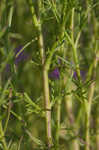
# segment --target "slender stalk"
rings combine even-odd
[[[56,131],[55,135],[56,133],[55,137],[55,141],[56,143],[55,142],[56,148],[55,150],[59,150],[60,149],[59,146],[59,135],[60,129],[60,125],[61,111],[61,100],[59,99],[58,98],[57,102],[56,106],[57,104],[56,113]]]
[[[71,33],[71,37],[73,44],[74,42],[74,14],[75,10],[76,9],[72,8],[71,21],[71,27],[70,25]]]
[[[72,46],[73,52],[73,56],[76,68],[77,75],[80,82],[80,73],[79,62],[78,58],[77,51],[78,42],[80,37],[80,33],[79,32],[75,41],[74,38],[74,20],[75,10],[76,9],[72,8],[71,20],[71,24],[70,29],[71,27],[71,33],[70,42]],[[72,104],[71,97],[72,96],[66,96],[65,99],[66,107],[69,120],[69,123],[73,125],[74,129],[78,130],[76,129],[78,129],[78,126],[76,122],[75,123],[75,118],[72,110],[72,106],[71,102]],[[78,150],[79,150],[79,146],[78,139],[75,139],[72,144],[72,148]],[[76,136],[78,131],[75,131],[75,134]],[[70,88],[71,83],[70,83],[68,88]]]
[[[96,108],[96,150],[99,150],[99,105],[97,105]]]
[[[74,129],[74,133],[75,135],[74,136],[78,135],[78,124],[75,119],[75,117],[73,113],[72,99],[72,96],[70,95],[66,96],[65,97],[65,102],[67,114],[70,126],[72,126]],[[77,138],[73,140],[71,145],[71,149],[74,149],[79,150],[79,145],[78,138]],[[69,85],[70,86],[71,86],[70,82]]]
[[[90,32],[92,36],[92,41],[94,46],[95,43],[94,53],[95,51],[95,56],[93,62],[90,67],[89,70],[88,78],[87,80],[91,79],[92,75],[94,79],[96,78],[96,74],[97,60],[98,62],[97,57],[99,56],[99,52],[98,51],[96,37],[97,39],[97,28],[98,30],[97,25],[96,19],[94,15],[94,10],[90,16],[90,13],[88,13],[88,22],[90,25]],[[88,94],[88,102],[85,103],[87,103],[86,106],[86,141],[85,150],[90,150],[90,124],[91,112],[92,102],[94,94],[95,88],[95,82],[93,82],[90,86],[90,88]],[[89,8],[89,3],[90,2],[86,1],[87,11]],[[96,129],[97,127],[98,122],[98,118],[97,116],[96,123]],[[99,136],[96,135],[96,141],[99,140]],[[99,145],[99,144],[96,144],[97,148]],[[96,112],[97,114],[97,110],[96,108]],[[92,29],[93,27],[93,31]]]
[[[5,134],[8,124],[8,123],[10,116],[11,109],[12,105],[11,101],[9,101],[8,108],[8,113],[7,117],[4,128],[4,132]],[[11,99],[12,95],[12,89],[10,87],[9,95],[9,99]]]
[[[42,141],[37,138],[33,136],[29,130],[25,128],[25,131],[32,141],[38,145],[45,147],[45,145]]]
[[[30,0],[30,4],[32,4],[30,8],[31,8],[33,22],[37,29],[38,37],[38,42],[41,58],[42,63],[43,79],[43,85],[44,89],[43,87],[44,93],[44,100],[46,113],[45,114],[46,124],[46,128],[47,144],[49,149],[51,149],[52,144],[52,140],[51,127],[51,108],[50,101],[49,90],[48,75],[48,71],[49,67],[48,69],[47,65],[45,65],[45,55],[44,44],[43,40],[42,27],[40,17],[40,13],[41,1],[38,0],[37,2],[38,8],[38,17],[36,16],[34,7],[32,3],[32,0]]]
[[[40,21],[40,16],[38,18],[39,24],[39,40],[38,38],[39,45],[41,56],[43,68],[43,79],[44,93],[45,111],[46,109],[46,132],[47,140],[48,148],[51,148],[52,144],[52,140],[51,129],[51,108],[50,101],[49,88],[48,75],[48,71],[49,67],[48,69],[47,66],[45,64],[45,55],[43,38],[42,29]],[[38,0],[38,4],[39,8],[38,9],[40,8],[40,4],[41,4]],[[40,13],[39,11],[39,16],[40,14]]]
[[[0,121],[0,139],[3,145],[4,149],[4,150],[8,150],[7,145],[5,139],[4,135],[5,137],[4,132],[2,126],[2,121]]]
[[[56,108],[57,106],[56,111],[56,127],[55,140],[56,144],[55,142],[56,148],[55,146],[56,150],[59,150],[60,149],[59,142],[60,131],[60,127],[61,113],[61,96],[60,99],[57,100],[56,105],[57,105]],[[62,19],[61,17],[62,22],[60,22],[60,30],[59,35],[60,39],[64,36],[65,28],[66,19],[66,15],[67,3],[66,2],[68,1],[64,0],[63,3],[62,12],[61,13]],[[61,52],[64,53],[65,56],[64,50],[65,46],[64,48],[64,43],[61,48]],[[60,85],[61,87],[61,84]]]
[[[20,141],[19,139],[18,150],[20,150],[21,145],[23,138],[23,136],[21,136]]]
[[[6,120],[4,128],[4,133],[5,133],[7,128],[10,116],[11,104],[9,101],[8,112],[7,119]]]
[[[76,66],[76,70],[79,81],[80,81],[80,73],[79,62],[77,53],[77,49],[78,41],[80,37],[80,33],[79,32],[75,43],[74,38],[74,16],[75,10],[76,9],[72,8],[72,12],[71,21],[71,28],[70,26],[71,30],[71,39],[70,40],[72,45],[73,53],[74,61]]]
[[[91,106],[91,102],[90,100],[90,104],[86,102],[85,103],[85,111],[86,115],[85,120],[85,129],[86,127],[85,132],[85,139],[86,143],[85,146],[85,150],[90,150],[90,116]]]
[[[48,73],[47,69],[43,68],[43,78],[44,92],[44,99],[45,103],[46,117],[46,128],[47,142],[49,149],[52,145],[52,141],[51,128],[51,108],[49,94],[49,90],[48,77]]]
[[[88,102],[84,102],[86,103],[85,109],[86,107],[86,122],[85,120],[86,126],[86,141],[85,150],[90,150],[90,124],[91,110],[92,101],[94,93],[95,87],[95,83],[93,82],[90,86],[90,88],[88,96]],[[93,75],[94,79],[96,76],[96,72],[97,60],[95,55],[93,68],[92,72],[94,69]]]
[[[95,16],[95,12],[94,11],[92,15],[93,19],[93,33],[94,31],[93,41],[96,42],[96,51],[97,49],[96,57],[96,61],[97,61],[99,62],[99,54],[98,45],[98,41],[96,41],[98,36],[97,32],[98,34],[98,21]],[[99,150],[99,105],[97,105],[96,108],[96,120],[95,118],[96,122],[95,124],[96,128],[96,150]],[[97,66],[97,62],[96,62],[96,66]]]

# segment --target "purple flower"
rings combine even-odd
[[[60,73],[58,68],[56,68],[51,72],[49,74],[49,78],[54,80],[58,80],[60,77]]]
[[[86,73],[88,73],[84,70],[80,70],[81,79],[84,81],[86,78]],[[75,71],[73,75],[73,77],[76,81],[77,79],[77,72]]]
[[[24,52],[24,50],[21,49],[23,48],[23,46],[20,46],[18,47],[14,50],[14,56],[16,57],[14,58],[14,64],[17,66],[19,65],[20,62],[27,60],[29,58],[29,55],[28,54]],[[6,64],[6,66],[5,66],[5,72],[10,73],[11,72],[11,64]],[[22,50],[22,52],[19,51]],[[17,58],[16,56],[18,54]],[[19,52],[20,52],[20,53]],[[19,53],[19,54],[18,53]]]
[[[24,47],[20,46],[18,48],[15,49],[15,60],[14,60],[14,63],[15,65],[18,65],[20,62],[28,59],[28,56],[27,53],[24,52],[24,50],[22,52],[19,51]],[[19,53],[19,55],[16,57],[16,55]],[[19,52],[20,52],[20,53]]]

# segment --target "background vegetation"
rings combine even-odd
[[[98,79],[99,71],[99,4],[99,0],[0,0],[0,150],[68,150],[99,150],[99,77]]]

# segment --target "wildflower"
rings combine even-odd
[[[22,48],[22,46],[19,46],[19,47],[15,49],[15,57],[14,64],[17,65],[22,61],[27,60],[28,56],[24,51],[24,49],[16,58],[16,56]]]
[[[49,74],[49,78],[54,80],[58,80],[60,77],[60,73],[58,68],[56,68],[51,72]]]
[[[21,53],[20,50],[22,49],[22,46],[20,46],[14,50],[14,63],[17,67],[18,66],[20,62],[27,60],[29,57],[29,55],[28,54],[24,52],[24,49]],[[11,64],[6,64],[5,71],[5,72],[10,73],[11,73]],[[20,51],[20,54],[16,57],[16,56]]]

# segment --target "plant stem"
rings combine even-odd
[[[85,120],[86,126],[86,141],[85,150],[90,150],[90,124],[91,110],[92,101],[94,93],[95,87],[95,83],[94,82],[90,85],[90,89],[88,95],[88,103],[87,101],[85,102],[86,116],[86,122]],[[93,72],[93,75],[94,79],[96,76],[96,72],[97,60],[95,55],[94,62],[94,63],[92,71],[94,70],[95,71],[90,73],[92,74],[90,75],[92,75]]]
[[[96,108],[96,150],[99,150],[99,105],[97,105]]]
[[[74,61],[76,66],[76,70],[79,81],[80,81],[80,75],[79,62],[77,52],[77,47],[78,41],[80,37],[80,33],[79,32],[76,40],[76,42],[74,42],[74,16],[75,10],[76,9],[72,8],[72,12],[71,21],[71,38],[72,42],[71,45],[72,43],[73,53]]]
[[[43,71],[43,78],[44,92],[44,100],[45,104],[46,116],[45,115],[46,119],[46,130],[47,142],[49,149],[52,145],[52,141],[51,128],[51,107],[50,102],[49,91],[48,76],[48,72],[46,68],[44,66]]]
[[[89,16],[89,20],[88,20],[91,25],[93,25],[93,26],[93,32],[91,32],[92,36],[92,41],[94,46],[95,44],[94,52],[95,54],[93,62],[90,66],[88,74],[89,75],[87,79],[88,80],[90,80],[93,76],[93,79],[96,79],[96,74],[97,60],[98,62],[97,58],[99,55],[97,44],[97,28],[98,30],[97,25],[96,19],[94,15],[94,13],[93,11],[90,17],[90,14],[88,14]],[[88,94],[88,101],[86,105],[86,141],[85,150],[90,150],[90,123],[91,113],[92,101],[95,89],[95,82],[93,82],[90,86],[90,88]],[[97,129],[97,125],[99,121],[97,116],[96,123],[96,127]],[[97,141],[98,139],[99,141],[99,136],[96,135],[96,143]],[[88,8],[88,1],[85,2],[87,2],[86,6],[87,4],[87,10]],[[96,144],[97,148],[99,145],[99,144]],[[97,114],[97,110],[96,108],[96,112]],[[90,28],[91,28],[92,28],[91,26]],[[91,31],[92,29],[90,29]],[[92,23],[93,21],[93,24]]]
[[[0,119],[0,133],[1,137],[0,138],[4,148],[4,150],[8,150],[6,142],[4,136],[4,132],[2,126],[2,121]]]
[[[11,110],[12,105],[11,107],[12,103],[11,105],[11,100],[8,105],[9,105],[8,108],[8,113],[7,117],[4,128],[4,133],[5,133],[7,128],[10,116]]]
[[[73,56],[76,68],[77,75],[78,77],[79,82],[80,80],[80,73],[79,62],[77,53],[77,49],[78,43],[80,36],[80,31],[78,34],[76,40],[74,40],[74,22],[75,8],[72,8],[71,21],[71,27],[70,25],[71,31],[71,37],[70,42],[72,46],[73,52]],[[66,102],[66,107],[68,115],[70,125],[71,125],[71,123],[74,128],[75,129],[77,130],[78,129],[78,125],[76,121],[75,123],[75,119],[72,109],[72,105],[71,94],[70,96],[66,96],[65,98]],[[75,139],[72,144],[72,148],[78,150],[79,150],[79,146],[78,139]],[[77,132],[79,131],[74,131],[75,135],[79,134]],[[70,83],[68,88],[70,88],[71,83]]]
[[[48,72],[49,66],[48,68],[46,64],[45,66],[45,55],[44,44],[42,31],[42,27],[40,18],[40,14],[41,2],[39,0],[37,1],[38,9],[38,18],[35,13],[33,4],[32,3],[32,0],[30,0],[31,5],[32,4],[31,6],[32,18],[33,16],[33,22],[37,29],[38,37],[38,42],[41,58],[42,63],[43,79],[43,84],[44,96],[44,100],[46,113],[45,114],[46,124],[46,128],[47,144],[49,149],[51,149],[52,144],[52,140],[51,127],[51,107],[50,103],[49,88],[48,76]]]
[[[58,99],[57,101],[57,105],[56,103],[57,107],[56,110],[57,108],[56,113],[56,131],[55,135],[56,133],[55,137],[55,141],[56,143],[55,142],[56,148],[56,150],[57,150],[61,149],[59,147],[59,136],[60,126],[60,122],[61,108],[61,99]]]
[[[67,114],[70,126],[71,127],[75,128],[74,129],[74,133],[75,135],[74,136],[78,134],[78,124],[75,119],[75,117],[73,113],[72,99],[72,96],[70,95],[66,96],[65,97],[65,101]],[[73,140],[71,145],[72,149],[79,150],[79,147],[78,138],[77,138]],[[71,83],[70,84],[71,86]]]

